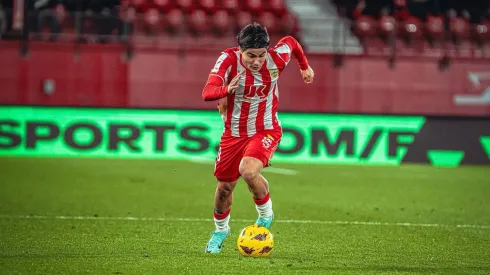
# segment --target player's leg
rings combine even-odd
[[[270,197],[268,181],[261,175],[262,170],[264,166],[262,159],[263,157],[258,156],[244,156],[240,165],[240,172],[242,177],[247,184],[251,193],[259,216],[255,223],[270,229],[274,216],[272,208],[272,201]],[[250,155],[256,155],[253,153],[249,152]]]
[[[247,184],[251,193],[252,193],[258,215],[259,217],[255,223],[270,229],[274,216],[270,194],[268,181],[261,175],[262,170],[269,165],[269,162],[273,154],[279,143],[281,137],[280,133],[275,135],[255,136],[249,142],[246,147],[243,159],[240,164],[240,174]]]
[[[221,232],[229,231],[229,222],[232,202],[233,200],[233,191],[236,185],[237,181],[227,182],[218,181],[218,182],[215,194],[214,203],[214,220],[216,228],[215,232],[216,231]]]
[[[220,143],[220,146],[216,160],[214,174],[218,181],[218,182],[215,192],[213,217],[216,229],[212,232],[211,238],[207,243],[205,251],[208,253],[219,253],[224,241],[230,233],[230,228],[229,224],[232,201],[233,201],[233,191],[240,176],[238,168],[240,163],[241,155],[236,153],[242,151],[244,144],[243,139],[239,139],[230,137],[227,138],[223,137]]]
[[[219,253],[225,240],[230,234],[231,230],[229,224],[232,200],[233,200],[233,191],[236,185],[237,180],[229,182],[219,181],[218,182],[215,194],[213,219],[215,224],[215,230],[211,233],[211,237],[206,246],[205,252],[210,253]]]

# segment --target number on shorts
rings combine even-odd
[[[219,147],[215,163],[214,170],[215,172],[216,170],[217,164],[220,160],[221,152],[221,147]]]

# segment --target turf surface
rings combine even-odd
[[[174,161],[121,160],[96,159],[0,158],[0,274],[208,274],[212,273],[243,274],[490,274],[490,171],[489,167],[435,168],[424,166],[381,167],[371,166],[284,165],[278,167],[298,170],[296,176],[264,173],[270,183],[276,220],[271,230],[275,237],[275,248],[269,258],[259,259],[243,258],[235,249],[236,238],[240,229],[253,222],[257,215],[250,195],[243,180],[237,185],[230,224],[233,232],[220,255],[205,255],[204,248],[213,227],[212,212],[215,183],[212,173],[213,165]],[[456,227],[459,225],[475,225],[475,227]]]

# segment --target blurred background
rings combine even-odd
[[[256,20],[267,27],[275,44],[283,35],[292,35],[301,42],[317,75],[315,83],[306,90],[295,67],[290,65],[281,79],[281,111],[478,116],[490,116],[490,9],[488,0],[457,1],[453,0],[322,0],[114,0],[1,0],[0,12],[0,104],[60,105],[79,106],[214,109],[216,104],[202,102],[200,94],[210,69],[223,49],[236,46],[236,35],[239,29]]]
[[[83,0],[0,0],[0,273],[51,274],[210,274],[223,269],[237,275],[260,269],[263,274],[333,273],[366,274],[490,274],[490,55],[490,0]],[[277,241],[271,258],[260,261],[243,261],[234,250],[238,231],[257,218],[247,185],[240,180],[235,191],[231,222],[233,233],[223,252],[224,257],[207,257],[203,251],[213,225],[212,214],[215,183],[213,168],[223,124],[214,102],[203,102],[201,93],[211,70],[223,49],[236,46],[236,33],[254,20],[266,26],[274,44],[285,35],[294,36],[302,45],[317,76],[311,86],[303,83],[297,64],[291,61],[279,79],[279,113],[284,135],[269,168],[263,170],[272,190],[276,219],[272,231]]]

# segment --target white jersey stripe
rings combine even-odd
[[[292,53],[291,50],[287,44],[283,44],[275,49],[276,52],[280,54],[286,54],[290,57]],[[289,57],[289,60],[284,60],[280,55],[278,56],[286,62],[286,64],[289,63],[290,59]]]
[[[272,114],[272,110],[274,93],[277,83],[272,85],[271,84],[271,88],[267,97],[266,109],[264,117],[264,129],[269,130],[273,129]]]
[[[271,83],[269,92],[267,98],[266,108],[264,116],[264,129],[269,130],[273,129],[273,117],[272,112],[273,100],[274,92],[275,94],[277,88],[276,88],[278,76],[274,78],[271,74]],[[268,53],[267,60],[267,68],[271,73],[271,70],[278,70],[278,68],[272,57]]]
[[[231,125],[231,132],[232,136],[239,137],[239,125],[242,106],[243,101],[243,97],[245,85],[245,80],[246,78],[244,74],[240,79],[239,84],[239,86],[236,91],[235,94],[234,106],[232,114]],[[240,73],[246,70],[245,69],[240,63],[241,62],[237,62],[237,73]],[[240,60],[240,52],[235,52],[235,53],[237,57],[237,60]]]
[[[221,66],[224,61],[228,56],[226,52],[225,54],[223,51],[218,59],[215,64],[215,65],[211,71],[211,73],[218,73],[221,68]]]
[[[226,70],[224,82],[225,84],[228,83],[229,76],[231,71],[231,67],[233,66],[229,66],[227,70]]]
[[[276,83],[276,86],[273,94],[276,96],[278,102],[279,100],[279,92],[278,83]],[[281,121],[280,123],[278,112],[276,112],[275,117],[276,115],[276,120],[278,125],[281,126]]]

